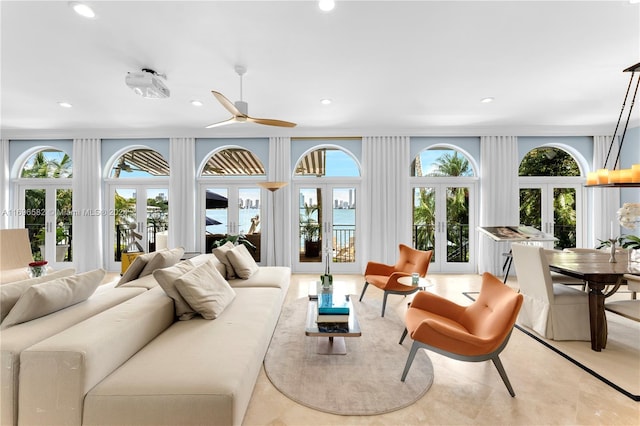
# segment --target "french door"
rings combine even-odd
[[[568,247],[582,247],[584,234],[583,206],[582,187],[579,183],[563,183],[559,182],[545,183],[536,182],[532,180],[521,178],[520,182],[520,224],[531,226],[555,237],[554,248],[561,249]],[[572,178],[562,178],[566,181]]]
[[[295,188],[294,217],[298,217],[298,223],[293,232],[292,256],[295,271],[306,272],[322,273],[328,263],[331,273],[359,273],[359,258],[357,225],[359,221],[358,217],[357,202],[358,185],[332,184],[296,184]]]
[[[208,254],[212,249],[216,241],[231,236],[242,235],[246,244],[255,261],[260,262],[262,257],[261,220],[261,189],[254,183],[232,184],[208,183],[200,183],[200,227],[200,245]]]
[[[475,258],[475,183],[437,183],[415,184],[413,188],[413,224],[412,231],[414,247],[421,250],[434,250],[429,271],[434,272],[445,272],[468,273],[474,272],[476,263]]]
[[[72,240],[73,236],[72,227],[72,192],[71,185],[62,185],[58,181],[54,184],[19,184],[19,210],[25,214],[19,216],[18,227],[24,227],[28,229],[33,257],[48,261],[48,265],[54,268],[69,267],[73,261]]]
[[[108,185],[109,209],[113,214],[108,215],[108,233],[109,243],[108,247],[112,247],[113,251],[109,253],[107,263],[110,270],[119,270],[123,253],[134,251],[152,252],[163,248],[167,248],[169,203],[168,184],[164,183],[144,184],[123,184],[119,182]]]

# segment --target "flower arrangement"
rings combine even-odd
[[[38,261],[31,262],[28,264],[29,268],[29,274],[33,279],[33,277],[37,277],[44,276],[46,273],[46,266],[49,262],[45,260],[36,260]]]
[[[618,220],[621,226],[628,229],[636,229],[637,224],[640,223],[640,203],[624,203],[622,207],[617,212]],[[622,235],[619,239],[619,243],[623,248],[632,249],[640,249],[640,237],[633,235]]]

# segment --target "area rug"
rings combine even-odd
[[[416,356],[405,382],[400,380],[411,345],[398,345],[404,327],[403,323],[395,313],[387,310],[385,317],[380,317],[381,304],[376,301],[360,302],[353,296],[353,303],[363,336],[345,338],[347,355],[322,355],[316,353],[317,338],[305,336],[305,325],[308,302],[306,298],[296,300],[284,308],[275,331],[264,361],[266,375],[275,387],[289,398],[305,406],[328,413],[343,415],[376,415],[397,410],[412,404],[427,392],[433,381],[433,367],[425,351],[421,350]]]
[[[640,323],[631,320],[607,311],[607,317],[608,335],[606,348],[600,352],[592,351],[590,342],[576,341],[556,341],[544,338],[528,328],[516,324],[516,329],[530,337],[606,384],[626,396],[636,401],[640,401]],[[464,292],[463,294],[473,301],[477,296],[478,292]]]

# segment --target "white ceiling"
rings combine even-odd
[[[331,13],[320,12],[315,1],[90,1],[98,17],[90,21],[75,14],[65,1],[1,1],[1,129],[3,138],[62,137],[197,137],[419,135],[465,135],[508,134],[525,135],[610,134],[615,126],[630,76],[621,70],[640,62],[640,5],[627,1],[407,1],[339,1]],[[240,99],[240,80],[233,68],[237,63],[247,66],[242,97],[249,103],[249,115],[297,122],[293,130],[245,123],[205,130],[204,126],[230,117],[209,91],[219,91],[232,101]],[[126,73],[148,67],[166,75],[171,97],[160,101],[140,98],[124,84]],[[633,127],[640,123],[640,107],[635,106]],[[60,108],[57,101],[71,102],[73,109]],[[331,106],[320,105],[321,98],[332,98]],[[189,103],[196,98],[205,104],[198,108]],[[494,103],[483,104],[480,99],[494,96]]]

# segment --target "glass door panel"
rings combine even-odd
[[[261,228],[260,224],[261,192],[260,188],[254,187],[240,187],[237,189],[238,197],[237,231],[240,235],[244,235],[245,243],[248,247],[249,251],[256,262],[261,262]]]
[[[539,230],[543,230],[542,227],[542,188],[522,188],[520,191],[520,224],[533,227]]]
[[[447,187],[446,190],[446,232],[446,243],[447,251],[446,258],[447,263],[469,263],[469,258],[470,238],[469,227],[470,208],[469,201],[469,189],[465,187]]]
[[[129,251],[143,251],[143,247],[141,242],[142,236],[137,229],[137,216],[136,212],[137,206],[137,190],[134,188],[123,188],[119,187],[113,189],[113,196],[111,201],[113,204],[115,214],[113,228],[114,253],[112,258],[113,262],[120,262],[122,258],[122,253]]]
[[[72,251],[72,202],[72,189],[56,189],[56,205],[54,222],[56,225],[55,233],[56,243],[55,253],[56,262],[70,262],[73,260]]]
[[[332,263],[354,263],[356,259],[356,188],[350,187],[345,188],[333,188],[333,197],[331,217],[332,241]]]
[[[554,247],[558,248],[577,247],[577,229],[576,188],[553,188],[554,219],[553,234],[558,239]]]
[[[298,260],[302,263],[322,263],[322,236],[323,238],[322,201],[323,193],[322,188],[316,188],[300,188],[298,192],[298,198],[299,202],[298,206],[299,220],[298,233],[299,237],[298,252]]]
[[[146,242],[147,252],[151,252],[166,248],[168,248],[168,208],[169,202],[166,188],[146,188]]]
[[[435,237],[436,233],[436,192],[434,187],[423,187],[421,188],[414,188],[413,193],[413,229],[412,235],[414,248],[425,251],[430,250],[434,251],[431,262],[435,262],[438,256]]]
[[[28,229],[29,238],[31,243],[31,248],[34,259],[46,259],[47,232],[46,215],[46,189],[25,189],[23,201],[25,210],[25,228]]]

